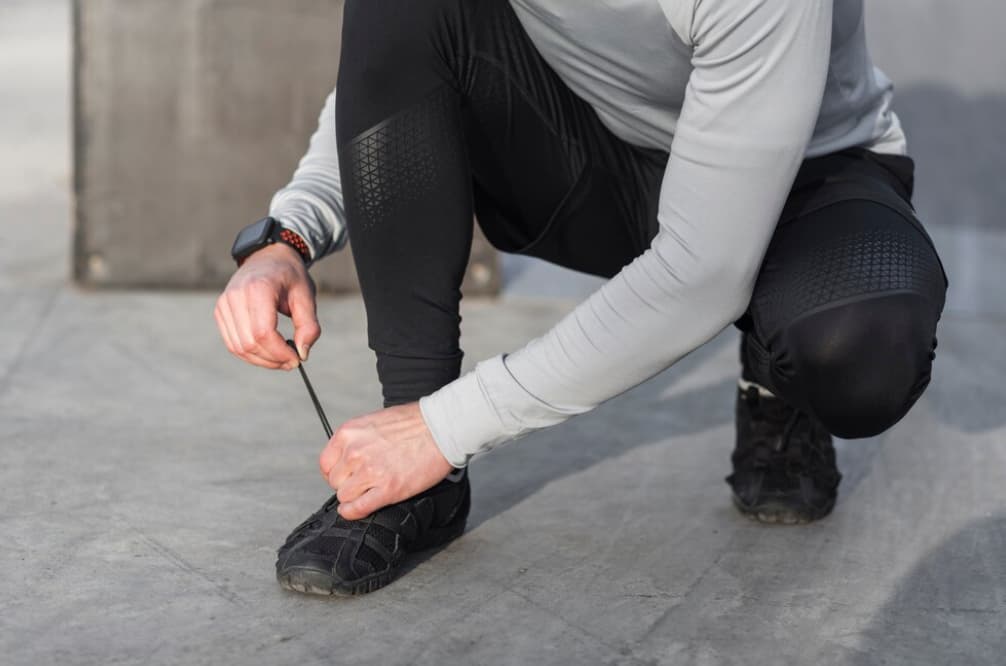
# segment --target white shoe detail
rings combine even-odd
[[[738,378],[738,385],[741,390],[745,392],[751,387],[756,387],[761,397],[770,398],[776,397],[772,392],[757,383],[748,381],[742,378]]]

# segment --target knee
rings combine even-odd
[[[917,296],[898,294],[833,308],[802,318],[787,331],[782,365],[788,369],[789,385],[802,396],[805,407],[835,435],[846,438],[870,437],[885,431],[903,418],[928,385],[934,353],[936,317],[926,299]]]

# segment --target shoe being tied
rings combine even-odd
[[[738,391],[736,407],[737,443],[732,455],[733,473],[725,479],[733,490],[733,502],[739,511],[750,518],[766,523],[801,524],[825,518],[834,508],[841,476],[837,467],[831,435],[811,416],[790,406],[780,398],[762,393],[756,385],[748,385]]]
[[[344,596],[364,594],[385,586],[396,579],[408,555],[446,544],[463,533],[470,507],[470,486],[466,470],[455,480],[448,479],[410,499],[384,508],[361,520],[351,521],[342,518],[336,510],[340,502],[334,495],[314,514],[292,532],[278,552],[276,567],[277,580],[283,588],[302,593],[329,596]]]

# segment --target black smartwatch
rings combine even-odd
[[[237,236],[230,253],[239,266],[253,253],[265,247],[275,243],[283,243],[295,249],[306,265],[311,261],[311,255],[307,244],[301,236],[291,230],[283,228],[275,218],[266,217],[242,229]]]

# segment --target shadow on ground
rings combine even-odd
[[[680,381],[726,348],[736,346],[736,333],[727,331],[680,362],[675,368],[656,377],[646,384],[606,404],[593,413],[568,422],[552,433],[548,441],[535,446],[508,446],[473,463],[473,482],[478,496],[469,523],[468,531],[502,513],[547,485],[639,448],[659,443],[671,447],[669,440],[703,433],[732,423],[736,382],[734,376],[667,395]],[[882,447],[883,437],[838,443],[840,465],[844,476],[840,502],[852,495],[861,481],[868,476],[872,461]],[[734,433],[732,429],[725,433],[724,450],[732,449]],[[730,460],[724,455],[722,473],[729,474]],[[654,428],[654,422],[661,424],[661,428]]]
[[[1006,514],[971,523],[948,538],[921,559],[899,583],[893,596],[876,614],[864,632],[863,651],[853,663],[872,666],[876,664],[983,664],[1002,663],[1006,655],[1006,630],[1001,622],[1006,603]]]
[[[704,432],[732,421],[735,380],[731,378],[678,393],[672,397],[662,397],[692,370],[736,342],[736,336],[728,331],[680,362],[673,370],[660,374],[645,385],[607,403],[591,414],[577,418],[557,428],[547,443],[539,441],[538,446],[509,446],[474,462],[472,476],[477,495],[469,522],[469,531],[535,493],[545,485],[579,473],[606,460],[624,455],[634,449],[666,441],[671,438]],[[665,429],[653,429],[654,411],[661,413],[656,420],[665,424]]]

